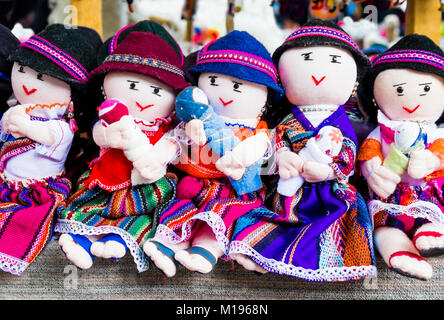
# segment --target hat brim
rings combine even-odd
[[[279,101],[284,95],[284,90],[261,71],[253,69],[252,68],[237,64],[233,64],[233,67],[227,67],[227,63],[221,63],[213,62],[215,63],[201,64],[197,65],[189,69],[189,73],[197,78],[198,74],[205,72],[224,74],[244,80],[263,85],[271,89],[272,91],[272,98],[274,102]]]
[[[11,54],[8,59],[13,62],[18,62],[18,63],[31,68],[38,72],[45,74],[63,81],[70,84],[85,85],[86,82],[79,81],[73,78],[64,70],[56,64],[50,60],[43,57],[41,54],[23,47],[19,47],[16,51]]]
[[[155,78],[164,83],[170,87],[176,90],[181,90],[190,85],[181,75],[170,72],[162,69],[149,66],[131,63],[123,62],[118,62],[110,61],[104,63],[90,73],[90,77],[94,77],[100,75],[113,71],[126,72],[132,72],[148,76]]]

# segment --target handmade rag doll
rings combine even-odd
[[[362,278],[376,273],[372,241],[371,223],[365,203],[355,188],[348,183],[348,177],[353,174],[355,155],[357,145],[355,132],[343,106],[353,93],[356,84],[369,68],[369,62],[349,35],[332,22],[312,20],[289,36],[273,55],[291,112],[275,129],[274,138],[276,165],[280,178],[303,177],[304,185],[288,197],[275,192],[269,196],[274,200],[269,205],[271,210],[257,209],[238,219],[233,234],[230,251],[247,257],[266,270],[271,272],[289,275],[312,281],[342,281]],[[319,159],[306,161],[298,155],[323,128],[332,126],[341,131],[342,140],[340,152],[328,163]],[[241,264],[245,261],[236,260]]]
[[[9,58],[14,62],[11,78],[12,87],[17,104],[4,113],[1,122],[1,136],[5,142],[0,151],[0,168],[2,183],[0,187],[0,221],[3,227],[0,233],[0,267],[5,271],[20,275],[42,250],[52,236],[55,209],[68,197],[71,186],[70,181],[64,177],[65,162],[77,128],[75,120],[88,105],[79,104],[82,95],[88,94],[88,74],[96,65],[96,53],[98,48],[92,44],[101,42],[99,35],[93,30],[80,27],[73,29],[60,24],[55,24],[48,27],[22,44]]]
[[[209,103],[208,98],[202,90],[197,87],[190,87],[181,92],[176,99],[176,111],[179,121],[188,122],[194,119],[200,119],[203,123],[205,134],[207,138],[210,150],[218,156],[222,157],[233,149],[240,141],[234,134],[230,127],[226,125],[224,120],[220,118]],[[244,170],[241,164],[241,169],[234,179],[229,177],[230,182],[238,195],[240,195],[256,191],[263,187],[260,175],[261,162],[258,162]],[[240,163],[240,160],[236,160]]]
[[[149,267],[149,262],[142,249],[143,242],[154,235],[158,214],[175,197],[176,179],[174,174],[166,172],[166,166],[177,157],[180,145],[167,133],[173,128],[174,106],[176,92],[188,86],[182,69],[183,55],[177,43],[162,27],[151,21],[143,21],[131,27],[131,32],[118,34],[120,41],[98,68],[92,71],[92,78],[102,76],[105,100],[99,108],[99,119],[93,127],[93,139],[100,148],[100,155],[80,179],[77,192],[70,197],[65,208],[59,212],[55,230],[61,233],[59,244],[69,260],[81,269],[91,268],[95,257],[120,260],[128,250],[133,256],[138,272],[144,271]],[[110,40],[105,45],[114,42]]]
[[[423,257],[444,254],[444,199],[443,195],[444,143],[444,131],[436,126],[441,123],[444,109],[444,52],[426,36],[412,34],[404,37],[386,51],[374,58],[372,68],[362,88],[367,92],[369,113],[376,113],[378,126],[367,137],[359,151],[358,157],[363,175],[368,183],[370,194],[368,208],[374,223],[374,235],[376,247],[384,260],[390,268],[401,274],[424,280],[431,279],[433,272],[432,267]]]
[[[8,109],[7,100],[11,97],[12,91],[11,82],[11,78],[12,62],[8,60],[8,56],[14,51],[16,50],[19,44],[19,41],[6,26],[0,25],[0,117]]]
[[[283,93],[277,82],[277,74],[269,54],[263,45],[246,32],[232,31],[223,37],[207,45],[198,53],[195,66],[188,70],[193,78],[197,80],[197,85],[205,94],[218,117],[224,120],[226,126],[230,127],[235,135],[241,142],[220,158],[211,151],[202,119],[193,119],[186,123],[182,122],[175,129],[175,134],[182,143],[183,151],[175,166],[187,174],[179,182],[177,188],[177,200],[171,203],[161,214],[155,237],[144,244],[144,251],[167,277],[175,276],[177,261],[189,270],[205,273],[210,272],[219,258],[227,258],[232,229],[237,218],[262,205],[264,197],[264,188],[238,196],[228,178],[241,178],[243,170],[261,161],[268,155],[271,144],[268,137],[267,123],[260,118],[266,115],[269,108],[268,99],[279,99]]]
[[[316,136],[309,139],[308,140],[305,147],[298,153],[299,156],[304,162],[309,161],[314,161],[321,162],[325,164],[329,164],[333,161],[333,157],[338,155],[342,147],[343,137],[339,129],[332,126],[325,126],[319,130],[319,132]],[[300,175],[296,176],[296,177],[285,179],[280,178],[278,183],[277,192],[285,196],[293,196],[304,183],[304,178]]]

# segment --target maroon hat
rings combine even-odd
[[[133,72],[149,76],[158,79],[173,88],[179,90],[183,89],[189,85],[185,79],[185,74],[183,70],[183,60],[169,44],[161,38],[153,34],[144,32],[135,32],[129,34],[116,48],[112,54],[108,55],[102,64],[91,72],[92,77],[93,76],[113,71],[122,71]]]

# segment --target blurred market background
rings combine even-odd
[[[234,29],[248,31],[265,45],[271,53],[293,31],[312,17],[335,21],[346,30],[369,56],[379,52],[392,44],[405,34],[414,32],[428,35],[443,47],[444,43],[444,26],[443,22],[444,0],[271,0],[0,0],[0,23],[10,28],[22,41],[34,33],[41,31],[47,24],[58,23],[86,25],[97,30],[105,40],[124,26],[140,20],[149,19],[156,20],[166,27],[181,44],[185,54],[195,50]]]

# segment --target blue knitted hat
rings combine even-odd
[[[209,72],[229,75],[244,80],[264,85],[272,90],[272,96],[274,101],[279,101],[285,93],[278,83],[278,74],[270,55],[266,48],[257,40],[247,32],[234,30],[226,35],[208,44],[199,51],[196,61],[196,65],[189,70],[190,74],[195,74],[205,72]]]

